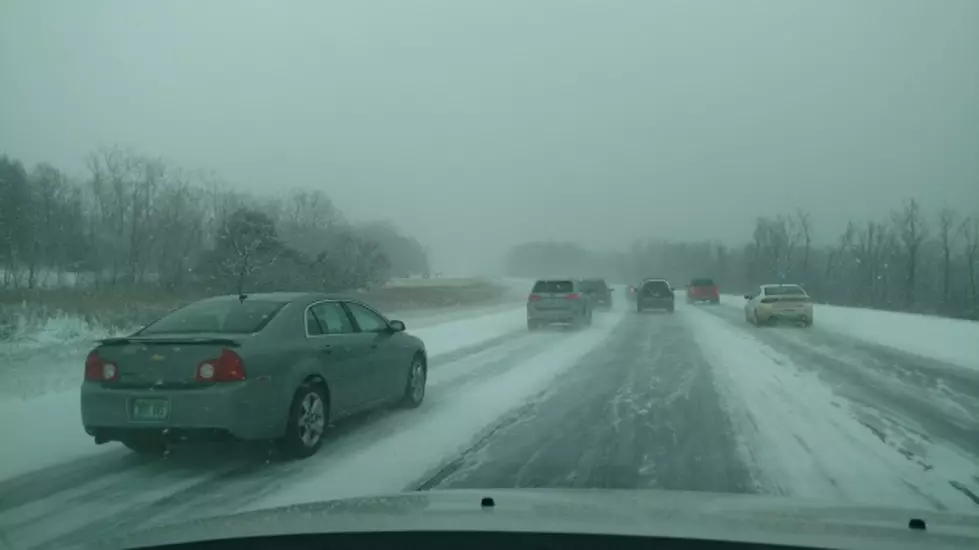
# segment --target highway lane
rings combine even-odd
[[[753,492],[754,485],[736,450],[732,428],[715,389],[712,369],[700,354],[694,336],[680,314],[646,313],[629,315],[605,343],[583,359],[537,403],[523,411],[521,417],[465,453],[464,457],[423,485],[427,488],[550,487],[637,489],[649,488],[727,492]]]
[[[536,487],[681,490],[773,494],[940,509],[977,511],[979,382],[974,372],[819,329],[757,328],[745,323],[738,308],[678,304],[676,313],[636,313],[619,304],[615,311],[596,314],[595,327],[581,331],[550,330],[531,334],[521,328],[433,358],[426,403],[415,412],[388,408],[334,425],[321,453],[305,461],[282,462],[263,445],[227,445],[178,450],[165,459],[145,459],[119,449],[0,482],[0,546],[54,548],[190,518],[302,501],[406,490]]]

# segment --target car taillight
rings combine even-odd
[[[117,380],[119,375],[117,366],[114,363],[106,361],[99,357],[97,351],[92,351],[88,356],[85,363],[85,381],[113,381]]]
[[[572,300],[579,300],[582,296],[578,293],[570,293],[565,296],[565,299]]]
[[[196,379],[201,382],[221,382],[240,381],[246,379],[246,375],[244,365],[240,356],[232,350],[225,349],[218,358],[206,360],[200,363],[197,368]]]
[[[541,296],[535,294],[531,294],[528,298],[528,301],[533,302],[539,301],[541,300]]]

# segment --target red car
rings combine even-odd
[[[686,303],[707,302],[715,304],[719,304],[719,291],[717,286],[712,279],[707,278],[693,279],[687,287]]]

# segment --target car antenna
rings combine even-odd
[[[240,303],[243,303],[248,297],[248,295],[240,292],[238,298]]]

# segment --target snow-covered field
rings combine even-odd
[[[523,305],[504,304],[435,312],[394,314],[427,343],[431,358],[428,396],[420,409],[382,411],[338,425],[320,453],[305,461],[281,462],[236,446],[179,450],[164,460],[137,458],[117,444],[95,446],[79,423],[77,387],[86,348],[93,337],[67,322],[5,351],[25,364],[0,365],[27,381],[35,374],[47,381],[37,386],[22,381],[0,393],[0,532],[12,548],[48,547],[201,516],[325,499],[425,488],[534,486],[648,488],[757,492],[801,498],[979,513],[979,364],[975,359],[977,324],[932,318],[818,305],[814,328],[754,328],[743,321],[740,298],[724,297],[725,307],[679,305],[675,314],[635,314],[617,290],[615,311],[596,313],[594,326],[586,330],[527,333]]]

